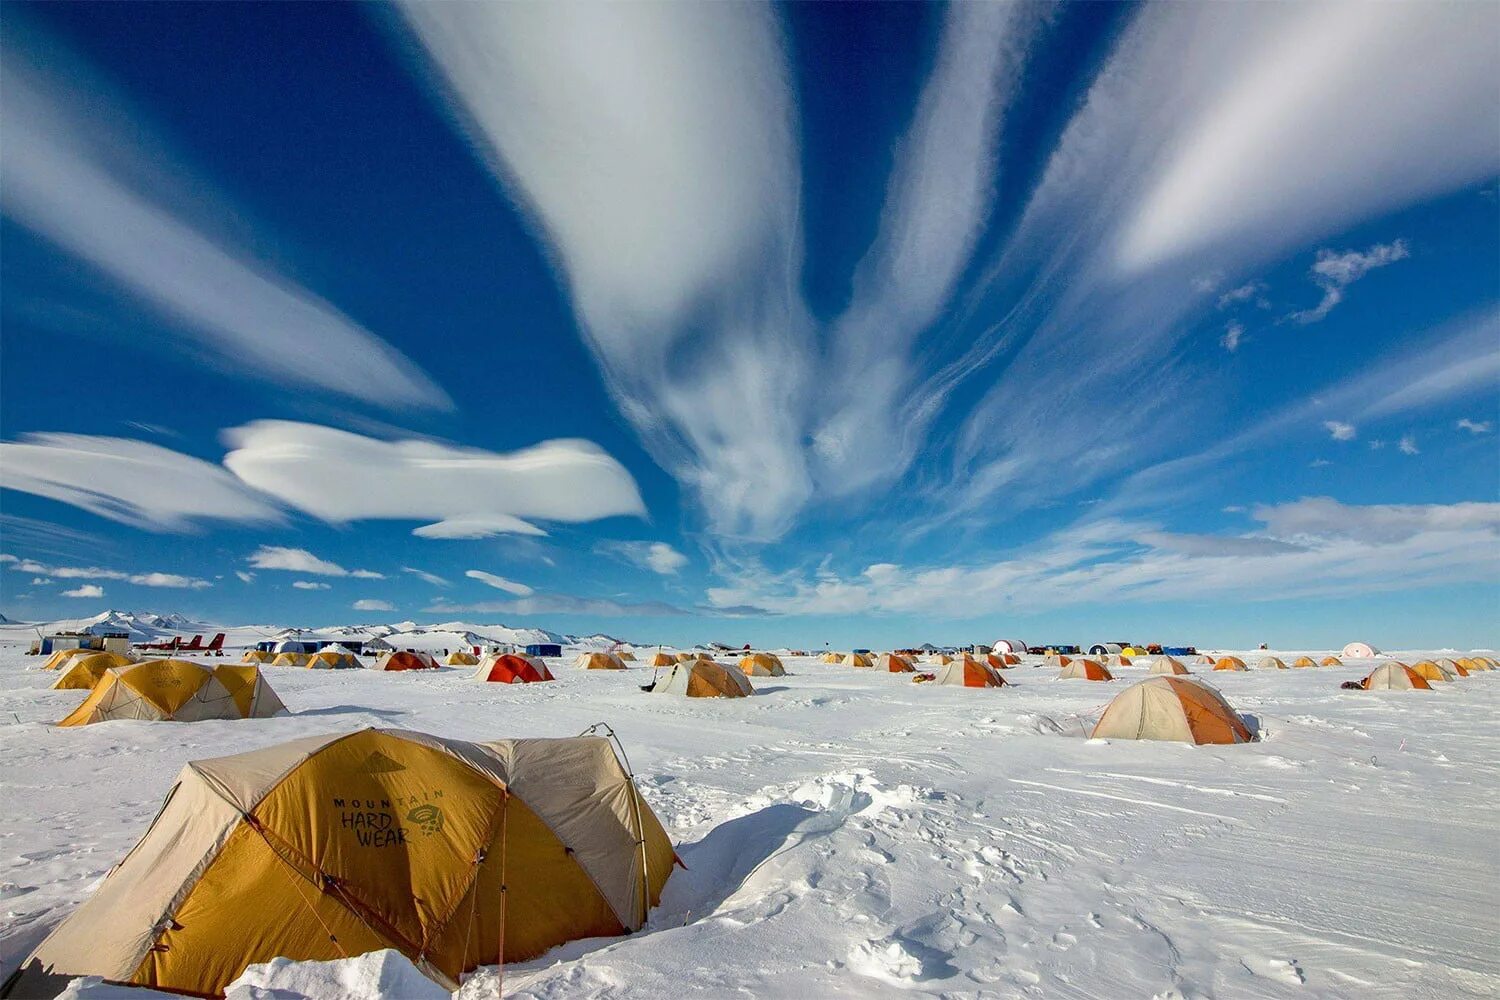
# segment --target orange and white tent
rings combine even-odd
[[[591,670],[623,670],[628,669],[625,664],[612,654],[603,652],[586,652],[580,654],[575,661],[574,667]]]
[[[265,679],[256,664],[222,664],[212,667],[190,661],[171,659],[155,659],[108,669],[92,689],[82,704],[57,725],[69,728],[114,720],[177,721],[188,722],[216,719],[266,718],[287,710]]]
[[[1441,658],[1435,661],[1438,666],[1460,677],[1468,676],[1468,669],[1456,661],[1451,658]]]
[[[1389,662],[1377,667],[1359,683],[1365,690],[1432,690],[1430,683],[1419,671],[1412,667],[1408,667],[1398,662]]]
[[[1092,681],[1108,681],[1113,680],[1112,674],[1102,665],[1092,660],[1086,659],[1075,659],[1062,668],[1059,674],[1059,679],[1082,679]]]
[[[931,683],[942,686],[958,686],[972,688],[996,688],[1010,685],[1000,673],[989,665],[970,658],[966,658],[945,665],[933,675]]]
[[[531,683],[555,680],[543,660],[516,654],[493,654],[485,658],[472,676],[474,680],[486,682],[509,683]]]
[[[1317,666],[1317,663],[1309,657],[1304,655],[1295,659],[1291,665],[1294,668],[1313,668]]]
[[[1155,657],[1148,675],[1187,675],[1191,672],[1179,661],[1172,656],[1163,654]]]
[[[1320,661],[1320,665],[1325,667],[1342,665],[1342,661],[1336,656],[1330,655],[1325,657]]]
[[[869,656],[865,654],[851,652],[843,658],[842,665],[851,667],[866,668],[873,666],[873,662]]]
[[[1457,674],[1447,670],[1430,660],[1424,660],[1410,666],[1410,670],[1430,682],[1451,682],[1457,680]]]
[[[666,673],[656,679],[650,693],[685,696],[691,698],[715,697],[730,698],[746,697],[754,693],[751,683],[742,671],[711,660],[701,659],[676,664]]]
[[[196,761],[185,766],[145,834],[84,903],[67,916],[24,962],[13,987],[20,996],[54,996],[74,977],[94,976],[110,982],[202,997],[221,996],[248,965],[275,960],[330,961],[383,949],[398,949],[446,991],[457,990],[462,974],[480,966],[526,961],[569,941],[621,935],[641,928],[675,866],[670,837],[603,737],[466,742],[407,731],[367,729],[353,733],[312,736],[229,757]]]
[[[1272,656],[1268,656],[1260,659],[1257,664],[1257,668],[1262,670],[1273,669],[1281,670],[1288,669],[1287,664],[1277,657]]]
[[[894,673],[908,673],[915,672],[915,667],[906,657],[893,653],[885,653],[876,658],[875,665],[876,669]]]
[[[1050,654],[1045,657],[1044,662],[1045,666],[1067,667],[1072,661],[1069,656],[1061,654]]]
[[[947,665],[954,662],[954,658],[946,654],[938,653],[927,657],[926,662],[935,665]]]
[[[1116,667],[1131,666],[1132,662],[1131,658],[1123,654],[1109,654],[1102,658],[1103,664],[1110,667]]]
[[[1250,742],[1253,737],[1247,726],[1218,691],[1198,681],[1178,676],[1156,676],[1139,682],[1124,690],[1111,701],[1092,732],[1092,738],[1156,740],[1204,744],[1236,744]]]
[[[772,654],[761,652],[757,652],[745,656],[740,659],[738,665],[740,670],[747,676],[784,676],[786,672],[782,663],[779,658]]]
[[[1248,669],[1244,661],[1238,657],[1232,656],[1225,656],[1216,661],[1213,668],[1216,671],[1244,671]]]
[[[401,671],[431,669],[437,669],[438,665],[433,657],[425,653],[409,651],[388,651],[380,655],[377,659],[373,669],[380,671]]]

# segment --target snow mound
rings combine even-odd
[[[401,952],[387,949],[347,959],[325,962],[295,962],[282,958],[250,967],[226,989],[226,1000],[390,1000],[450,1000],[451,994],[423,975]],[[103,995],[79,994],[87,1000],[114,1000]]]

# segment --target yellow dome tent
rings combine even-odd
[[[651,690],[652,694],[673,694],[692,698],[711,697],[737,698],[753,695],[753,687],[743,672],[711,660],[700,659],[676,664],[665,674],[656,680]]]
[[[17,993],[51,996],[76,975],[199,996],[220,996],[248,965],[274,960],[329,961],[382,949],[397,949],[446,990],[457,990],[462,973],[480,966],[525,961],[570,940],[621,935],[642,927],[676,860],[669,837],[603,738],[527,739],[474,743],[396,730],[367,729],[350,734],[313,736],[234,756],[188,763],[144,836],[85,903],[69,915],[22,965]]]
[[[623,662],[631,662],[636,661],[636,658],[632,652],[628,650],[619,650],[614,654]]]
[[[467,650],[455,650],[446,657],[445,664],[451,666],[475,666],[479,664],[480,659]]]
[[[40,670],[58,670],[70,663],[74,658],[91,654],[98,651],[74,647],[73,648],[54,651],[45,662],[41,665]]]
[[[842,659],[842,665],[851,667],[864,668],[868,668],[873,666],[873,662],[869,656],[865,654],[851,652]]]
[[[274,654],[267,651],[252,648],[245,651],[241,658],[241,663],[262,664],[269,664],[274,658]]]
[[[1195,680],[1178,676],[1158,676],[1148,678],[1125,689],[1110,702],[1091,734],[1092,738],[1133,739],[1184,742],[1194,744],[1234,744],[1250,742],[1253,737],[1248,728],[1218,691]]]
[[[270,666],[286,666],[305,667],[311,658],[308,654],[290,651],[285,651],[275,655]]]
[[[772,654],[761,652],[757,652],[745,656],[740,659],[738,665],[740,670],[747,676],[785,676],[784,666],[778,657]]]
[[[1244,661],[1238,657],[1232,656],[1227,656],[1221,658],[1215,662],[1213,669],[1216,671],[1244,671],[1248,669]]]
[[[1412,665],[1409,669],[1414,673],[1430,682],[1451,682],[1457,680],[1457,675],[1447,670],[1430,660],[1424,660]]]
[[[675,655],[674,662],[682,663],[683,662],[690,662],[704,656],[699,652],[680,652]]]
[[[304,666],[310,669],[357,669],[362,667],[361,663],[352,653],[345,651],[337,651],[330,649],[323,649],[309,657]]]
[[[286,710],[283,703],[262,676],[258,667],[252,664],[222,664],[212,667],[184,660],[156,659],[109,669],[78,708],[57,725],[67,727],[121,719],[188,722],[215,719],[265,718]]]
[[[650,660],[649,665],[655,668],[666,666],[670,666],[677,662],[673,655],[658,651]]]
[[[579,668],[593,670],[623,670],[627,669],[624,663],[612,654],[601,652],[587,652],[579,654],[574,665]]]
[[[130,665],[134,661],[121,654],[99,651],[95,651],[90,655],[73,657],[52,686],[54,690],[90,689],[112,668]]]
[[[1294,660],[1291,666],[1294,668],[1312,668],[1317,666],[1316,662],[1309,657],[1304,655]]]
[[[822,654],[819,658],[821,663],[830,664],[839,664],[843,658],[840,654],[830,651]]]
[[[1329,655],[1323,658],[1320,662],[1320,665],[1324,667],[1337,666],[1342,665],[1342,661],[1337,656]]]

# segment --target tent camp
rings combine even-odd
[[[268,651],[252,648],[246,650],[241,658],[241,662],[245,663],[260,664],[269,664],[274,658],[274,654]]]
[[[1342,665],[1341,660],[1337,657],[1329,654],[1319,661],[1321,666],[1325,667]]]
[[[669,666],[677,662],[673,655],[660,651],[653,655],[649,662],[649,666],[656,667]]]
[[[1024,654],[1028,651],[1026,645],[1021,640],[1007,639],[1002,639],[995,642],[992,647],[992,652],[999,654],[1008,653],[1018,655]]]
[[[1091,733],[1092,738],[1131,739],[1185,742],[1193,745],[1250,743],[1253,737],[1248,728],[1217,690],[1193,679],[1177,676],[1157,676],[1141,681],[1124,690],[1111,701]]]
[[[148,831],[86,902],[72,912],[29,956],[15,986],[19,995],[53,996],[75,975],[199,996],[217,996],[251,964],[274,960],[327,961],[387,948],[399,950],[446,990],[457,990],[461,974],[476,967],[531,959],[566,941],[619,935],[641,928],[673,868],[675,854],[664,829],[603,738],[527,739],[473,743],[396,730],[368,729],[349,734],[313,736],[234,756],[193,762],[185,766]]]
[[[446,657],[445,664],[451,666],[475,666],[480,662],[479,658],[472,653],[466,650],[455,650]]]
[[[1482,672],[1494,669],[1489,660],[1481,657],[1465,657],[1460,659],[1456,662],[1470,672]]]
[[[551,681],[555,679],[541,659],[514,654],[493,654],[485,658],[471,678],[477,681],[507,683],[529,683]]]
[[[669,694],[695,698],[708,697],[738,698],[753,695],[753,688],[743,671],[709,660],[693,660],[683,663],[678,663],[654,682],[650,692],[657,694]]]
[[[866,668],[873,666],[873,662],[869,655],[855,652],[851,652],[842,659],[842,665],[851,667]]]
[[[1191,672],[1178,660],[1171,656],[1163,655],[1155,658],[1148,672],[1149,675],[1187,675]]]
[[[1412,665],[1409,669],[1429,682],[1451,682],[1457,680],[1457,674],[1447,670],[1431,660],[1424,660]]]
[[[740,659],[738,665],[740,670],[747,676],[784,676],[786,672],[782,663],[779,658],[772,654],[761,652],[757,652],[745,656]]]
[[[104,675],[110,669],[129,665],[134,661],[122,654],[100,651],[91,651],[86,655],[72,658],[68,666],[60,671],[60,675],[51,687],[57,690],[91,689]]]
[[[431,655],[405,650],[382,653],[377,659],[373,669],[380,671],[403,671],[429,669],[436,669],[438,665]]]
[[[613,654],[601,652],[586,652],[580,654],[575,661],[575,667],[582,669],[595,670],[624,670],[628,668]]]
[[[1059,679],[1081,679],[1093,681],[1108,681],[1113,680],[1113,676],[1106,668],[1092,660],[1086,659],[1075,659],[1062,668],[1059,674]]]
[[[1216,661],[1213,668],[1216,671],[1244,671],[1248,669],[1244,660],[1234,656],[1225,656]]]
[[[1341,654],[1344,658],[1359,659],[1375,658],[1381,652],[1371,644],[1356,641],[1348,643],[1343,649]]]
[[[304,665],[310,669],[358,669],[363,667],[361,663],[350,651],[336,651],[332,648],[326,648],[310,656]]]
[[[120,719],[189,722],[211,719],[266,718],[286,710],[283,703],[262,676],[256,664],[222,664],[212,667],[184,660],[156,659],[108,669],[78,708],[56,725],[70,727]]]
[[[875,661],[875,669],[895,673],[908,673],[915,672],[915,667],[906,657],[893,653],[885,653],[877,657]]]
[[[58,670],[69,664],[75,658],[91,654],[94,650],[74,647],[55,651],[49,657],[41,666],[41,670]]]
[[[930,683],[942,686],[956,686],[974,688],[997,688],[1009,685],[998,671],[984,663],[966,658],[965,660],[949,663],[932,675]],[[924,675],[919,675],[918,680],[924,679]]]
[[[1295,659],[1291,665],[1294,668],[1313,668],[1317,666],[1317,663],[1309,657],[1304,655]]]
[[[278,667],[285,666],[305,667],[310,659],[309,655],[301,652],[278,652],[269,665]]]
[[[1359,682],[1360,686],[1367,690],[1432,690],[1431,686],[1426,678],[1414,668],[1405,666],[1396,661],[1378,666],[1366,677]]]
[[[1260,659],[1257,663],[1257,669],[1264,670],[1272,669],[1281,670],[1287,669],[1287,665],[1279,658],[1272,656],[1268,656]]]

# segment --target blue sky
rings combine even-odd
[[[1500,615],[1500,92],[1500,9],[1490,5],[438,5],[8,5],[0,6],[0,248],[0,611],[36,620],[118,607],[171,610],[228,622],[501,621],[658,640],[885,646],[1015,635],[1033,642],[1121,638],[1207,644],[1493,644]]]

